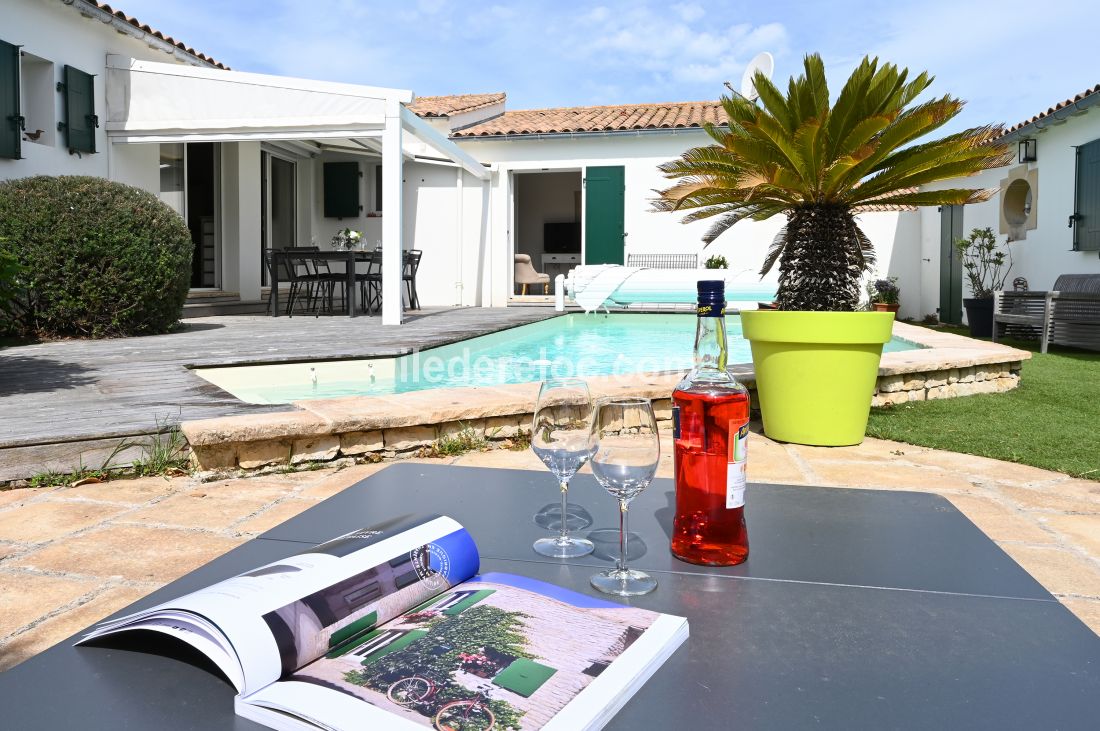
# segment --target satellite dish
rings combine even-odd
[[[770,79],[774,71],[774,58],[770,53],[765,51],[758,54],[750,61],[742,77],[740,95],[751,101],[755,101],[759,96],[755,86],[754,79],[757,73],[762,73],[766,78]]]

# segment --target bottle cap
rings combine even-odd
[[[725,309],[724,280],[698,280],[697,285],[698,301],[697,312],[699,316],[722,317],[725,313]]]

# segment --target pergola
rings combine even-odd
[[[327,149],[339,148],[380,153],[382,161],[382,190],[387,209],[383,218],[382,324],[400,324],[402,317],[401,291],[403,236],[402,188],[404,160],[448,161],[487,183],[490,171],[405,107],[415,97],[411,91],[143,61],[111,55],[107,63],[107,135],[113,143],[132,143],[299,141]],[[251,258],[259,266],[259,256]]]

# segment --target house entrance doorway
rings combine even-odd
[[[220,271],[217,218],[218,212],[218,183],[219,175],[217,143],[171,143],[160,145],[160,197],[183,217],[188,227],[194,247],[190,283],[191,289],[217,289],[220,285]]]
[[[513,239],[513,254],[530,256],[530,261],[514,261],[512,296],[540,298],[553,293],[553,279],[558,274],[564,274],[581,262],[581,174],[579,170],[560,171],[515,172],[513,183],[514,206]],[[549,279],[549,286],[545,287],[533,279],[536,274],[545,274]]]

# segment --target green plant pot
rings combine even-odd
[[[838,446],[859,444],[864,437],[883,344],[890,340],[894,315],[888,312],[814,312],[757,310],[741,312],[744,337],[750,341],[756,378],[757,393],[766,435],[777,440],[807,445]]]

